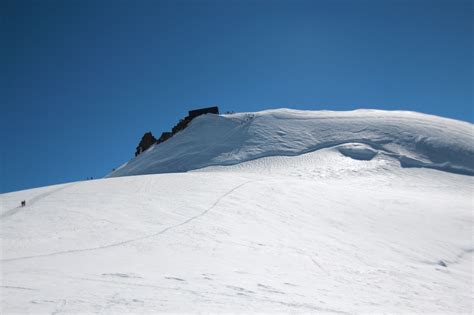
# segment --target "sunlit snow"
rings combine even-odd
[[[416,113],[368,111],[342,112],[309,112],[276,110],[257,113],[199,117],[185,130],[166,142],[151,148],[110,175],[120,177],[58,185],[0,195],[1,271],[1,313],[64,313],[95,312],[114,314],[122,312],[144,313],[161,312],[339,312],[345,313],[380,312],[472,313],[473,307],[473,176],[473,137],[471,124]],[[27,207],[19,207],[21,200],[27,200]],[[162,173],[138,176],[123,175]]]

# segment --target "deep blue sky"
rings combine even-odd
[[[402,109],[419,111],[473,122],[473,1],[452,0],[302,1],[99,1],[47,1],[1,0],[0,11],[2,17],[1,168],[1,192],[11,191],[101,176],[131,158],[143,132],[151,131],[156,135],[172,126],[192,108],[217,104],[224,111],[253,111],[280,107],[343,110],[359,108]]]

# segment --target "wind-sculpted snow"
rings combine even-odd
[[[357,144],[351,148],[343,147],[340,152],[356,158],[366,159],[378,153],[397,159],[402,167],[425,167],[467,175],[474,175],[473,124],[412,112],[396,111],[362,110],[347,112],[315,111],[301,111],[280,109],[251,113],[242,113],[230,115],[207,115],[196,118],[189,127],[166,142],[156,145],[110,174],[109,177],[158,173],[182,172],[215,165],[231,165],[267,156],[293,156],[343,144]],[[364,153],[357,145],[365,145]]]
[[[344,155],[352,158],[358,160],[370,160],[376,156],[377,154],[377,150],[375,150],[369,146],[364,144],[356,144],[349,143],[338,146],[338,148],[339,152]]]
[[[211,313],[417,313],[447,314],[472,313],[473,263],[474,255],[472,206],[474,179],[473,164],[472,124],[409,112],[356,111],[352,112],[308,112],[277,110],[258,113],[222,116],[208,115],[195,119],[188,128],[162,144],[153,147],[112,174],[117,176],[166,171],[175,173],[100,179],[41,188],[0,195],[0,314],[99,314]],[[19,207],[21,200],[26,200],[26,207]]]
[[[0,195],[0,229],[1,244],[0,314],[120,314],[191,313],[275,313],[472,313],[472,271],[474,244],[472,238],[472,192],[474,177],[422,168],[404,168],[392,157],[374,152],[367,145],[354,143],[335,146],[296,156],[270,156],[229,166],[213,166],[186,173],[133,176],[78,182],[71,185],[54,186]],[[27,206],[12,212],[21,200],[27,200]]]

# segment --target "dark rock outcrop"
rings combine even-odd
[[[201,115],[210,113],[215,114],[219,114],[219,110],[217,106],[213,107],[211,107],[198,109],[189,111],[188,113],[188,117],[191,119]]]
[[[157,139],[153,136],[151,132],[146,132],[143,136],[136,149],[135,156],[137,156],[141,153],[146,150],[150,147],[157,142]]]
[[[188,112],[188,116],[187,116],[183,119],[180,120],[172,129],[172,133],[173,135],[186,128],[189,123],[195,118],[201,115],[212,113],[210,114],[219,114],[219,110],[217,106],[214,107],[203,108],[189,111]]]
[[[188,116],[183,119],[179,119],[181,120],[172,128],[172,135],[174,135],[180,131],[185,129],[189,123],[190,123],[192,119]]]
[[[173,136],[172,132],[163,132],[160,137],[156,142],[158,144],[163,142],[167,140]]]
[[[163,132],[158,140],[153,136],[151,132],[145,133],[136,149],[135,156],[137,156],[154,144],[158,144],[163,142],[167,140],[173,136],[177,133],[185,129],[190,122],[195,118],[201,115],[210,113],[215,114],[219,114],[219,110],[217,106],[211,107],[198,109],[189,111],[187,116],[179,121],[173,128],[171,132]]]

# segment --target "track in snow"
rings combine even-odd
[[[8,263],[9,262],[25,260],[38,258],[49,257],[67,254],[71,254],[85,252],[107,249],[110,248],[120,246],[161,235],[171,230],[189,223],[190,222],[203,216],[210,211],[216,207],[223,199],[231,194],[240,188],[255,181],[248,181],[238,185],[225,193],[218,198],[212,205],[201,213],[190,218],[180,223],[163,229],[158,232],[151,234],[114,243],[106,245],[88,248],[67,250],[50,253],[46,254],[27,256],[12,258],[4,259],[0,259],[0,262]],[[68,187],[62,187],[50,192],[43,194],[36,199],[36,201],[63,189]]]
[[[38,195],[28,200],[26,200],[26,205],[24,206],[18,206],[8,210],[0,214],[0,219],[3,219],[11,216],[17,213],[22,210],[26,210],[29,207],[33,205],[37,202],[53,194],[63,190],[77,184],[79,182],[75,182],[73,183],[62,185],[63,186],[57,188]]]

